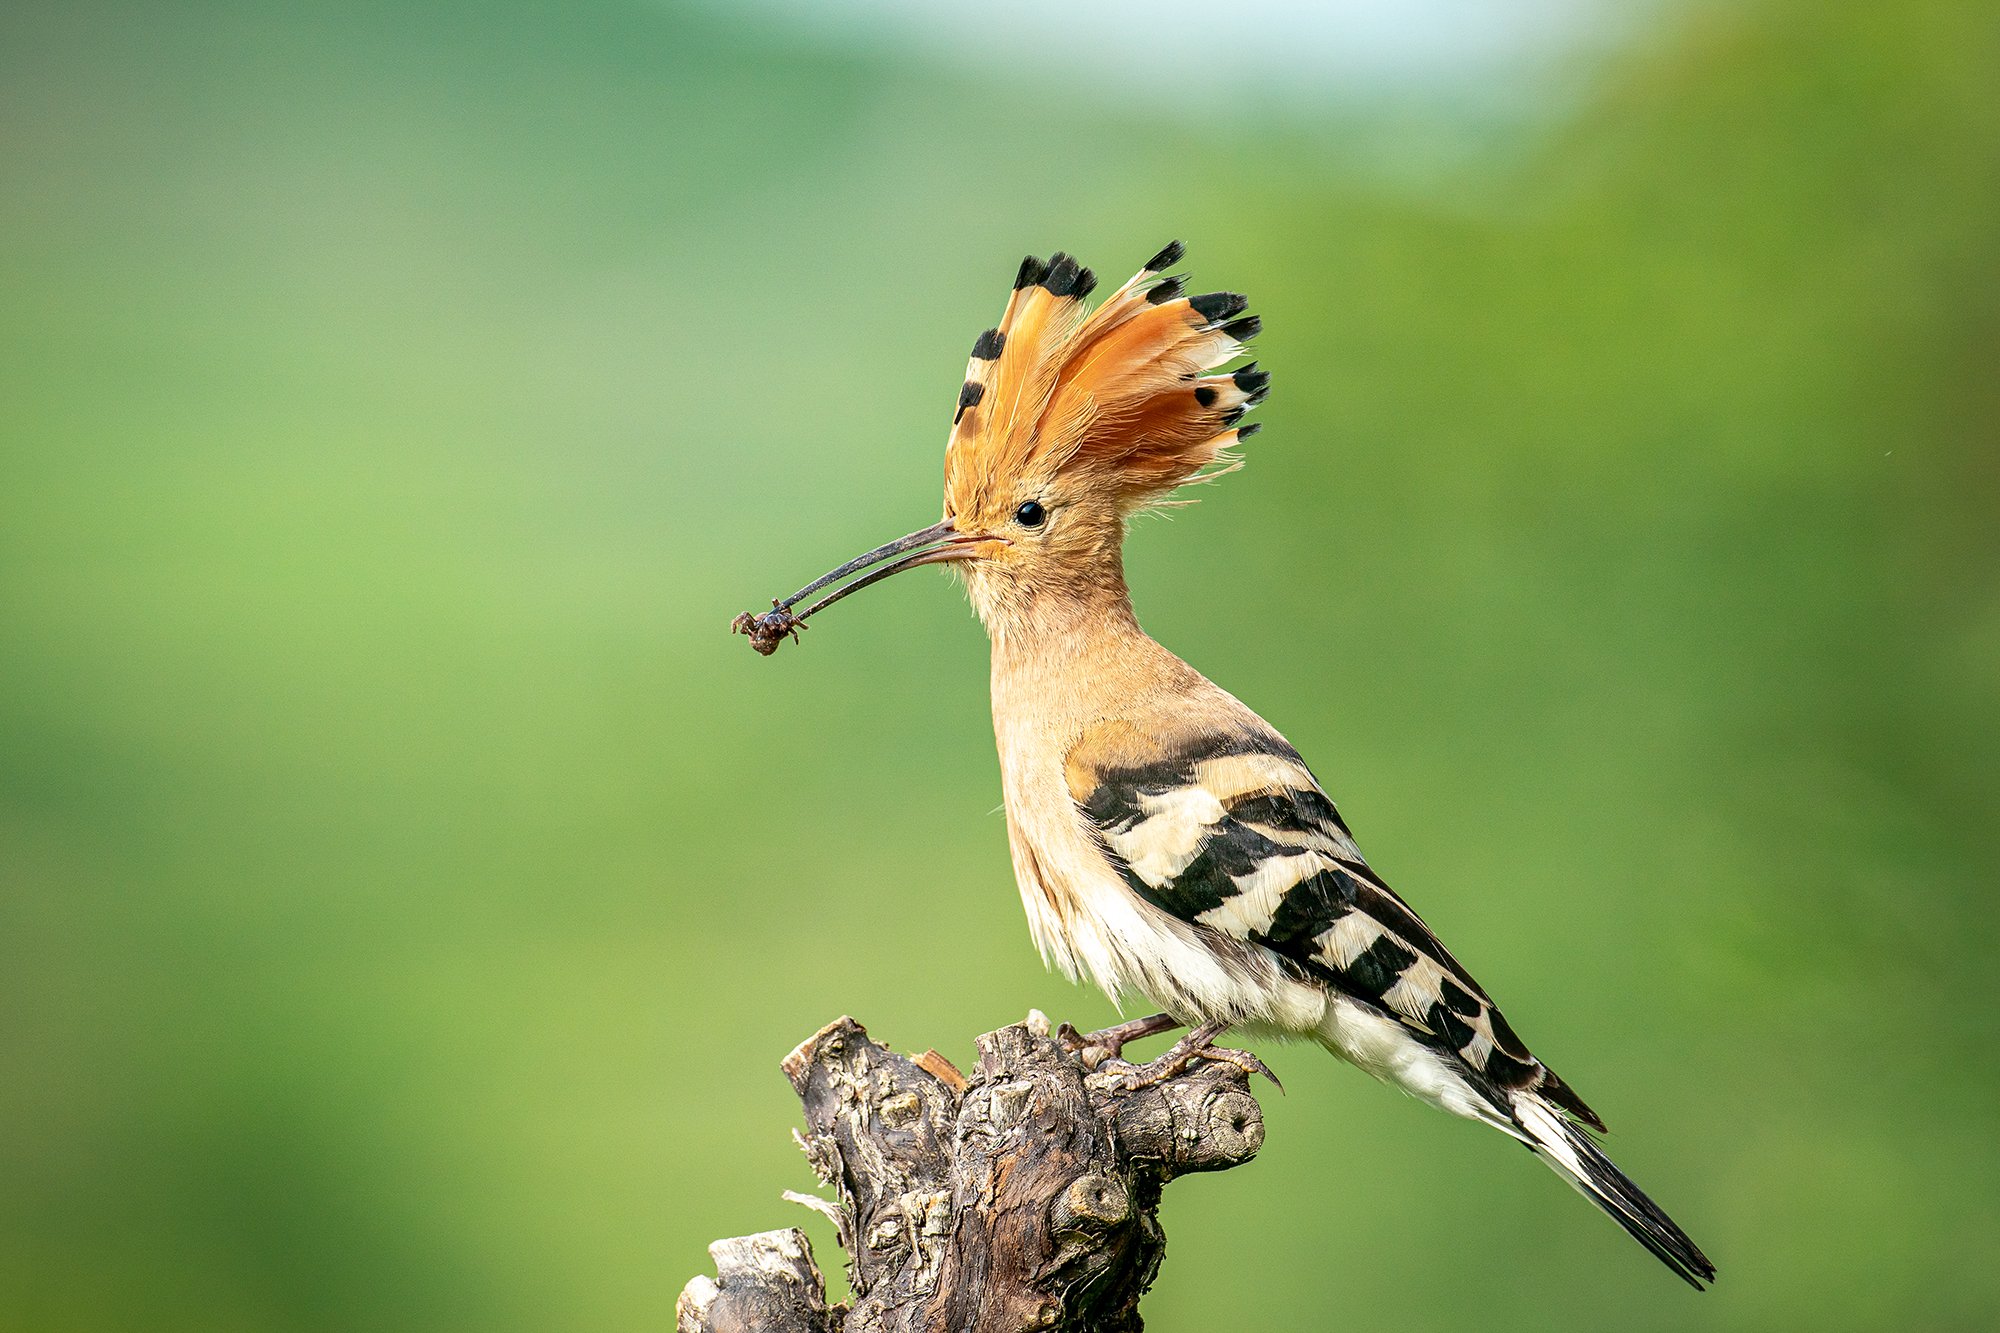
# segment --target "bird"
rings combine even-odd
[[[767,656],[821,609],[906,569],[945,564],[958,573],[991,640],[991,701],[1012,862],[1032,936],[1045,962],[1119,1000],[1136,991],[1164,1012],[1073,1039],[1095,1063],[1121,1057],[1126,1042],[1185,1026],[1190,1033],[1146,1069],[1159,1076],[1200,1059],[1224,1059],[1262,1070],[1261,1060],[1213,1044],[1224,1031],[1312,1040],[1369,1074],[1443,1111],[1490,1126],[1528,1148],[1697,1291],[1716,1274],[1704,1252],[1597,1145],[1605,1121],[1517,1035],[1489,994],[1364,857],[1345,821],[1298,751],[1271,724],[1144,632],[1131,605],[1121,554],[1129,520],[1241,465],[1237,450],[1258,428],[1242,418],[1268,396],[1271,376],[1253,361],[1232,370],[1262,326],[1238,292],[1188,293],[1175,241],[1093,309],[1094,272],[1063,252],[1022,261],[1000,322],[976,337],[946,439],[943,519],[841,565],[765,612],[733,622]]]

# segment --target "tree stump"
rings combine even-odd
[[[690,1280],[677,1305],[678,1333],[1010,1333],[1019,1330],[1125,1333],[1142,1328],[1137,1302],[1158,1272],[1165,1244],[1156,1214],[1163,1186],[1179,1175],[1242,1165],[1262,1146],[1263,1118],[1241,1068],[1209,1061],[1140,1087],[1134,1066],[1113,1059],[1094,1071],[1033,1012],[1026,1021],[979,1037],[977,1065],[969,1080],[934,1051],[909,1059],[879,1045],[850,1017],[829,1024],[787,1056],[782,1065],[803,1104],[808,1133],[797,1136],[816,1174],[838,1197],[785,1196],[829,1215],[846,1252],[851,1300],[829,1308],[806,1238],[796,1229],[719,1241],[709,1247],[718,1275]]]

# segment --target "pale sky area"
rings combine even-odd
[[[1644,31],[1664,0],[1273,0],[1022,0],[1011,3],[966,3],[961,0],[732,0],[729,12],[757,15],[806,39],[844,46],[922,52],[997,76],[1115,87],[1122,96],[1157,89],[1160,102],[1193,107],[1246,95],[1261,103],[1321,104],[1382,98],[1517,100],[1548,74]]]

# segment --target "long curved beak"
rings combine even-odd
[[[771,611],[754,616],[744,612],[732,624],[732,630],[749,636],[756,651],[769,656],[786,636],[797,638],[797,631],[808,617],[859,590],[910,568],[973,559],[977,547],[1001,540],[984,534],[958,532],[949,519],[873,549],[833,569],[786,598],[773,600]],[[791,611],[797,603],[834,584],[841,585],[800,612]],[[860,574],[843,584],[841,580]]]

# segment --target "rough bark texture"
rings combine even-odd
[[[933,1051],[911,1059],[880,1046],[851,1018],[841,1018],[799,1046],[782,1064],[804,1106],[808,1132],[799,1139],[815,1172],[838,1195],[834,1201],[788,1195],[831,1216],[847,1254],[852,1298],[830,1309],[805,1237],[795,1229],[721,1241],[710,1247],[718,1277],[691,1280],[678,1302],[678,1333],[917,1333],[1007,1333],[1028,1329],[1124,1333],[1142,1328],[1137,1302],[1159,1269],[1165,1241],[1155,1216],[1163,1186],[1178,1175],[1241,1165],[1262,1145],[1263,1120],[1241,1069],[1227,1063],[1197,1062],[1183,1072],[1135,1087],[1134,1067],[1117,1060],[1091,1072],[1037,1013],[978,1039],[978,1063],[969,1080]]]

